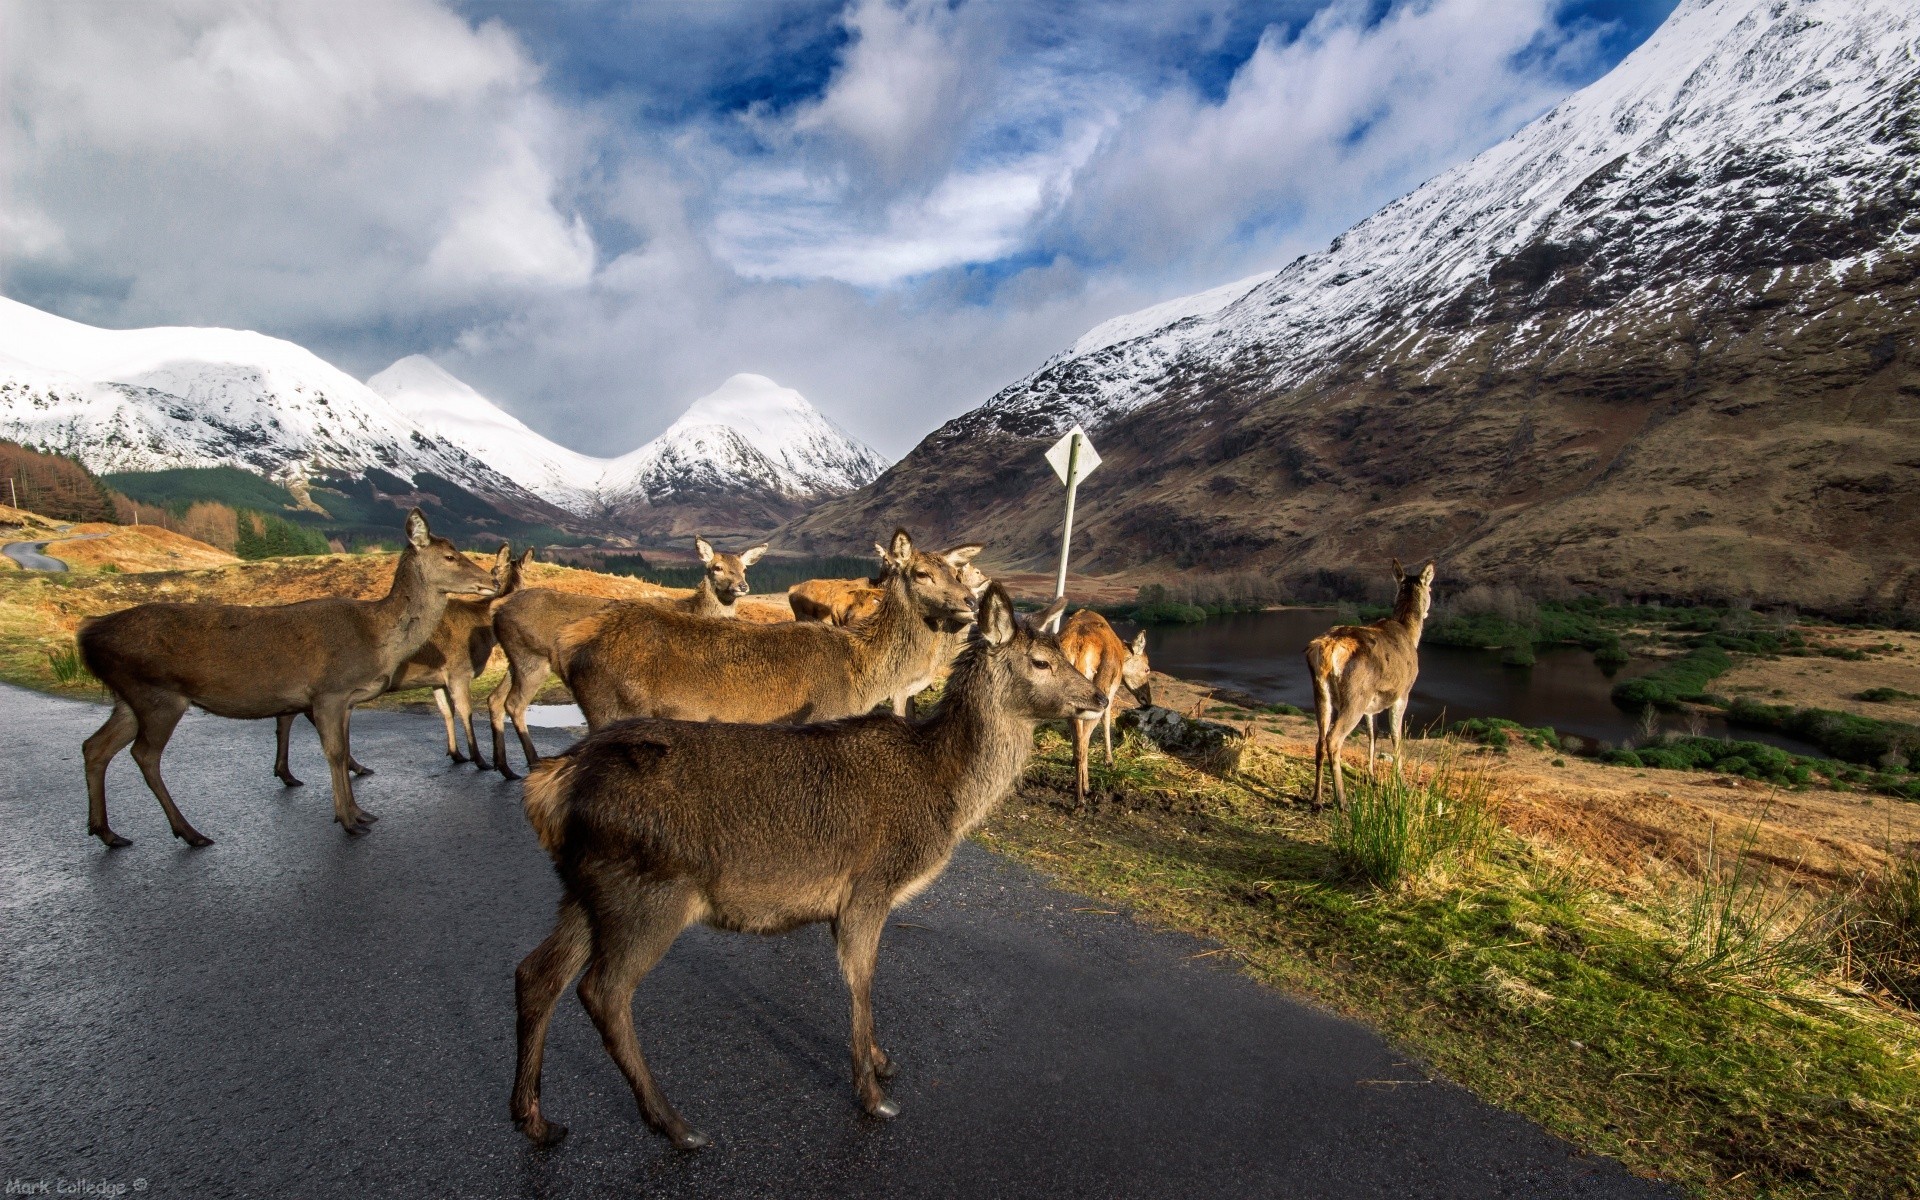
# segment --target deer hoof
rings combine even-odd
[[[202,848],[213,845],[213,841],[195,830],[189,829],[174,831],[174,836],[185,842],[190,846],[196,848]]]
[[[377,773],[373,768],[357,765],[351,768],[352,773],[359,777],[367,777]]]
[[[98,829],[89,829],[90,834],[99,838],[108,849],[115,849],[130,846],[133,841],[118,834],[105,826]]]
[[[670,1135],[670,1139],[674,1148],[684,1151],[692,1151],[700,1149],[710,1144],[710,1138],[699,1130],[685,1129]]]
[[[305,786],[305,782],[289,774],[277,776],[285,787],[292,788]]]
[[[448,751],[450,760],[455,763],[464,763],[468,761],[467,756],[457,751]]]
[[[867,1104],[865,1110],[869,1116],[883,1120],[891,1120],[898,1116],[900,1108],[896,1102],[888,1098],[883,1098],[876,1102]]]
[[[498,769],[503,778],[507,780],[519,780],[521,776],[502,761],[498,765]]]
[[[537,1123],[529,1121],[521,1124],[522,1130],[536,1148],[546,1149],[556,1146],[566,1138],[569,1132],[567,1126],[541,1120]]]

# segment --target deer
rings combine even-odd
[[[936,554],[917,550],[904,529],[892,538],[881,605],[869,619],[852,629],[809,622],[766,624],[712,621],[646,604],[619,604],[566,627],[554,644],[554,660],[591,730],[633,716],[753,723],[809,723],[862,714],[884,701],[895,701],[923,686],[951,648],[948,636],[972,622],[974,597],[961,581],[959,569],[979,548],[967,545]]]
[[[856,1103],[873,1118],[892,1119],[900,1109],[882,1088],[896,1064],[877,1044],[870,991],[887,914],[939,878],[959,842],[998,806],[1024,770],[1039,721],[1098,714],[1106,702],[1041,625],[1019,620],[1003,587],[987,592],[975,630],[934,713],[915,723],[885,712],[798,727],[638,719],[607,726],[533,769],[523,791],[524,812],[562,880],[563,894],[553,931],[516,968],[517,1067],[509,1114],[535,1145],[552,1146],[567,1134],[542,1111],[541,1086],[546,1033],[561,993],[579,975],[578,995],[651,1127],[683,1151],[709,1144],[666,1100],[644,1060],[632,1020],[634,991],[686,927],[697,922],[730,932],[776,934],[817,922],[829,922],[850,999],[852,1080]]]
[[[1072,614],[1059,633],[1060,644],[1075,668],[1092,681],[1108,702],[1098,720],[1104,732],[1106,765],[1112,767],[1112,701],[1123,684],[1143,708],[1153,705],[1145,630],[1138,632],[1130,645],[1122,642],[1105,618],[1095,611],[1083,609]],[[1090,743],[1095,721],[1076,719],[1073,728],[1077,806],[1084,807],[1087,799]]]
[[[793,585],[788,591],[789,604],[796,620],[821,622],[849,627],[870,616],[878,606],[885,577],[881,574],[864,580],[816,579]],[[969,560],[962,561],[961,570],[962,581],[977,597],[983,594],[990,580]],[[875,548],[884,565],[888,551],[876,543]]]
[[[1375,763],[1374,717],[1383,711],[1389,714],[1393,744],[1393,764],[1396,778],[1402,778],[1402,740],[1405,709],[1418,673],[1418,647],[1424,622],[1431,608],[1435,563],[1429,560],[1417,575],[1406,575],[1396,557],[1391,561],[1397,589],[1392,615],[1367,625],[1337,626],[1310,642],[1304,651],[1314,690],[1316,727],[1315,770],[1312,806],[1321,806],[1323,766],[1331,769],[1335,806],[1344,810],[1345,796],[1340,754],[1347,738],[1363,716],[1369,725],[1368,771],[1371,777]]]
[[[621,601],[542,588],[524,590],[496,606],[493,617],[494,634],[508,661],[508,677],[494,688],[488,701],[495,767],[507,779],[519,778],[506,759],[505,722],[511,718],[529,767],[540,758],[526,727],[525,712],[555,668],[554,642],[562,629]],[[692,596],[661,601],[644,601],[696,617],[730,619],[737,615],[736,599],[751,592],[745,573],[769,548],[765,542],[734,554],[716,550],[703,536],[695,535],[695,547],[705,570]]]
[[[469,756],[460,752],[456,739],[456,725],[465,731],[470,760],[482,770],[489,766],[480,751],[474,727],[471,691],[473,679],[483,672],[497,642],[492,627],[492,611],[503,599],[517,591],[534,551],[529,547],[518,560],[512,559],[509,545],[503,544],[496,553],[491,573],[496,588],[492,599],[451,600],[431,640],[404,665],[387,689],[391,692],[431,687],[445,727],[447,754],[454,763],[469,762]],[[277,718],[275,774],[287,788],[305,786],[289,769],[289,741],[295,714],[284,714]],[[359,777],[373,773],[349,755],[348,770]]]
[[[405,518],[406,539],[388,593],[378,601],[330,597],[272,606],[152,602],[84,621],[76,638],[83,662],[115,698],[111,715],[82,746],[89,797],[88,831],[111,849],[132,844],[109,827],[104,780],[110,759],[131,743],[133,759],[163,809],[174,835],[195,848],[213,844],[184,818],[163,780],[159,764],[173,730],[190,705],[233,719],[258,719],[307,712],[318,730],[331,770],[335,819],[349,835],[365,833],[375,816],[356,805],[349,775],[349,717],[353,705],[379,695],[434,634],[453,594],[489,596],[496,590],[492,576],[431,531],[425,515],[416,507]]]

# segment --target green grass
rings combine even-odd
[[[82,661],[76,644],[69,642],[46,649],[46,654],[50,671],[56,684],[62,687],[72,687],[92,677]]]
[[[1048,733],[1022,796],[984,830],[983,841],[1060,877],[1067,885],[1149,919],[1208,937],[1255,979],[1302,993],[1376,1026],[1433,1067],[1492,1102],[1524,1113],[1588,1151],[1617,1156],[1638,1172],[1675,1179],[1696,1195],[1778,1197],[1920,1195],[1920,1036],[1914,1023],[1860,1000],[1825,974],[1772,987],[1729,986],[1728,973],[1687,967],[1718,934],[1689,932],[1687,888],[1653,899],[1612,889],[1594,864],[1493,829],[1483,852],[1383,890],[1349,874],[1329,838],[1327,821],[1291,803],[1309,782],[1307,765],[1259,751],[1244,774],[1218,778],[1128,741],[1112,769],[1095,760],[1095,783],[1107,798],[1086,815],[1071,815],[1070,755],[1062,737]],[[1751,900],[1739,899],[1715,920],[1734,930]]]
[[[1386,889],[1409,884],[1443,863],[1455,866],[1470,864],[1484,851],[1492,831],[1490,784],[1485,770],[1463,771],[1458,756],[1444,751],[1442,761],[1432,769],[1415,768],[1404,776],[1385,768],[1375,776],[1356,774],[1346,786],[1346,804],[1330,811],[1327,843],[1345,874]]]
[[[1888,703],[1903,701],[1920,701],[1920,694],[1913,693],[1890,687],[1877,687],[1864,690],[1857,694],[1857,699],[1865,702]]]

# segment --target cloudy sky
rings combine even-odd
[[[0,293],[99,325],[220,324],[291,337],[363,378],[405,353],[428,352],[538,429],[584,452],[618,454],[660,430],[691,400],[739,370],[774,376],[893,458],[1108,317],[1280,265],[1453,163],[1489,146],[1617,62],[1664,18],[1674,0],[709,0],[608,4],[569,0],[312,0],[0,0]]]

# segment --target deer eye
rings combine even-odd
[[[1036,658],[1031,660],[1032,665],[1035,670],[1046,671],[1053,669],[1050,661],[1040,658]]]
[[[923,582],[929,582],[933,579],[930,573],[923,571],[915,571],[912,576],[917,580]]]

